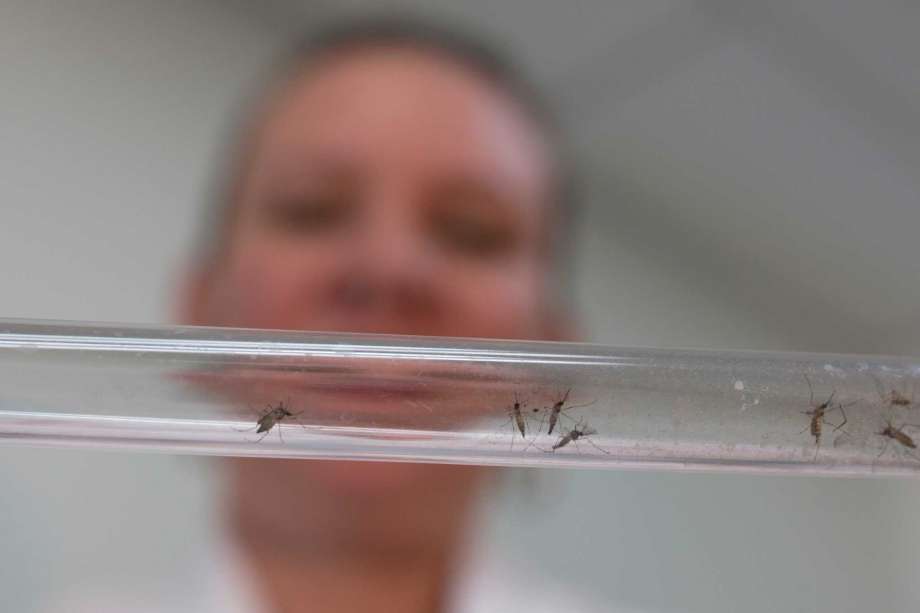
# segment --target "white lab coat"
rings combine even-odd
[[[144,594],[120,593],[117,587],[87,590],[68,596],[51,608],[50,613],[269,613],[262,605],[249,572],[237,551],[226,541],[213,548],[202,565],[201,575],[187,577],[177,589],[164,594]],[[590,613],[615,610],[622,613],[624,609],[589,604],[584,597],[560,586],[543,576],[526,576],[509,565],[485,554],[469,556],[469,562],[454,584],[446,613]]]

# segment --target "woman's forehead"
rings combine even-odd
[[[485,176],[494,181],[505,181],[529,191],[545,189],[551,173],[546,144],[540,129],[520,106],[497,86],[461,63],[433,53],[406,49],[384,48],[341,52],[294,74],[266,106],[255,142],[259,163],[285,167],[315,158],[334,159],[357,165],[401,161],[417,169]]]

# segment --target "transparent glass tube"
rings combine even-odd
[[[480,340],[200,328],[0,320],[0,443],[239,456],[431,462],[510,466],[575,466],[870,475],[920,474],[920,398],[915,399],[920,360],[894,357],[615,348],[586,344]]]

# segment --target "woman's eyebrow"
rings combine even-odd
[[[265,160],[264,167],[268,169],[270,173],[283,177],[300,177],[306,174],[327,178],[335,178],[350,179],[360,174],[360,165],[349,159],[348,155],[331,147],[310,148],[294,147],[276,151]]]
[[[437,178],[432,184],[432,189],[436,191],[477,194],[482,194],[495,197],[508,191],[500,177],[495,176],[490,172],[476,172],[475,168],[471,170],[454,168]]]

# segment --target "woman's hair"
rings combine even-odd
[[[556,119],[546,102],[524,73],[503,54],[479,38],[456,28],[417,18],[402,16],[387,16],[346,20],[333,24],[302,37],[280,57],[268,79],[256,92],[256,98],[244,107],[243,121],[238,123],[232,135],[234,147],[213,192],[201,244],[204,258],[214,258],[225,245],[227,230],[232,224],[239,186],[248,162],[253,137],[259,126],[258,115],[253,109],[264,103],[267,93],[285,85],[304,69],[322,62],[339,53],[367,48],[401,47],[441,56],[474,72],[513,100],[541,132],[549,150],[554,169],[550,241],[554,282],[553,299],[562,306],[570,300],[572,282],[572,251],[576,202],[572,169]]]

